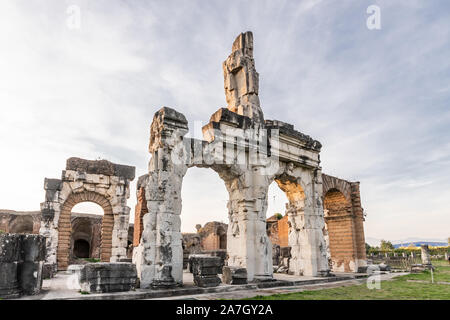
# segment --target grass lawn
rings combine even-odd
[[[381,282],[381,289],[368,289],[366,284],[328,289],[307,291],[285,294],[279,294],[268,296],[257,296],[249,300],[347,300],[421,300],[425,300],[429,299],[438,300],[450,300],[450,284],[431,284],[431,273],[427,271],[419,274],[411,274],[394,278],[394,280]],[[434,278],[434,282],[450,282],[450,267],[447,262],[437,263],[433,263],[435,267]],[[430,283],[409,282],[406,280],[411,280],[430,281]]]

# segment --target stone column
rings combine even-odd
[[[272,244],[266,232],[266,222],[267,200],[269,181],[268,177],[264,175],[262,167],[254,166],[252,169],[246,170],[240,175],[225,180],[230,195],[230,199],[228,204],[230,224],[227,233],[228,266],[247,268],[247,273],[248,281],[261,281],[272,279],[273,275],[272,254]]]
[[[168,288],[182,285],[183,257],[180,213],[181,215],[181,191],[182,181],[187,169],[185,155],[180,147],[183,137],[188,131],[187,122],[184,116],[172,109],[164,107],[155,114],[151,128],[150,151],[152,155],[149,165],[148,183],[146,187],[146,195],[148,212],[143,219],[144,228],[140,244],[133,257],[137,267],[141,288]]]
[[[327,257],[327,246],[325,240],[323,231],[325,227],[322,199],[322,187],[320,170],[311,171],[298,168],[291,173],[297,178],[291,177],[281,181],[277,181],[281,189],[286,192],[289,200],[289,204],[287,209],[289,228],[289,245],[291,248],[291,258],[289,266],[289,271],[296,275],[315,276],[327,276],[329,273],[329,267]]]
[[[44,186],[45,192],[45,202],[41,203],[41,224],[39,234],[44,236],[46,239],[46,253],[44,271],[46,277],[52,277],[57,270],[57,259],[58,237],[58,222],[61,209],[59,196],[62,186],[62,181],[58,179],[49,179],[45,178]]]
[[[364,217],[363,210],[361,205],[360,192],[360,182],[352,182],[351,185],[351,193],[352,209],[354,217],[354,240],[356,252],[356,261],[355,272],[357,272],[359,268],[367,267],[367,260],[365,246],[365,242],[364,227],[363,225],[364,221]]]
[[[428,245],[421,245],[421,256],[422,264],[425,265],[431,265],[431,257],[429,252],[429,248]]]

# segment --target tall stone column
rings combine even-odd
[[[141,288],[167,288],[182,285],[183,256],[180,213],[181,215],[181,191],[182,181],[187,169],[186,162],[184,158],[183,149],[179,147],[183,137],[188,131],[187,122],[184,116],[172,109],[164,107],[155,114],[151,127],[150,151],[152,155],[149,165],[148,183],[146,187],[146,195],[148,212],[143,219],[144,228],[140,244],[134,255],[134,261],[137,265]]]
[[[296,275],[315,276],[324,276],[328,275],[329,271],[327,256],[327,247],[323,231],[325,227],[324,222],[322,199],[322,187],[320,177],[320,170],[317,169],[313,172],[301,168],[297,168],[291,171],[292,177],[282,176],[277,182],[281,189],[286,192],[289,202],[287,209],[289,228],[289,234],[288,239],[291,250],[291,257],[289,267],[290,272]]]
[[[248,281],[272,279],[273,275],[272,254],[272,245],[266,231],[267,192],[268,194],[269,181],[268,177],[262,173],[262,167],[254,166],[252,169],[243,171],[242,175],[229,179],[225,179],[230,196],[228,207],[230,223],[227,236],[228,265],[246,268],[247,270]]]

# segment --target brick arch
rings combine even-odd
[[[93,202],[101,206],[104,212],[102,220],[101,239],[101,253],[100,257],[102,262],[109,262],[111,257],[112,245],[112,234],[114,222],[114,218],[110,202],[103,196],[97,193],[88,191],[86,191],[79,193],[74,193],[70,194],[62,206],[58,224],[59,233],[58,234],[57,262],[58,270],[66,270],[69,263],[71,240],[71,212],[73,207],[77,204],[83,202]]]
[[[336,190],[342,193],[345,198],[350,202],[351,202],[351,183],[345,180],[341,179],[331,176],[323,174],[322,176],[323,194],[324,197],[331,190]]]

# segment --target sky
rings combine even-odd
[[[145,175],[150,157],[148,150],[149,130],[154,113],[164,105],[174,108],[186,115],[192,131],[194,123],[206,124],[211,114],[221,107],[226,107],[223,85],[222,63],[230,53],[232,43],[238,34],[249,30],[253,32],[255,64],[260,76],[260,99],[265,118],[285,121],[322,143],[321,162],[324,173],[361,183],[362,204],[366,213],[365,232],[367,238],[395,240],[411,237],[446,239],[450,233],[450,4],[447,0],[425,1],[416,0],[268,1],[199,1],[120,1],[116,0],[72,1],[1,0],[0,6],[0,170],[4,182],[0,184],[0,209],[39,210],[39,204],[44,201],[43,178],[59,178],[68,158],[104,159],[136,167],[136,176]],[[214,220],[227,222],[227,194],[224,184],[213,170],[193,168],[188,170],[183,183],[182,232],[194,232],[196,224]],[[285,197],[275,184],[270,187],[268,216],[284,210]],[[380,7],[380,29],[368,29],[369,5]],[[134,213],[136,184],[134,180],[128,204]]]

